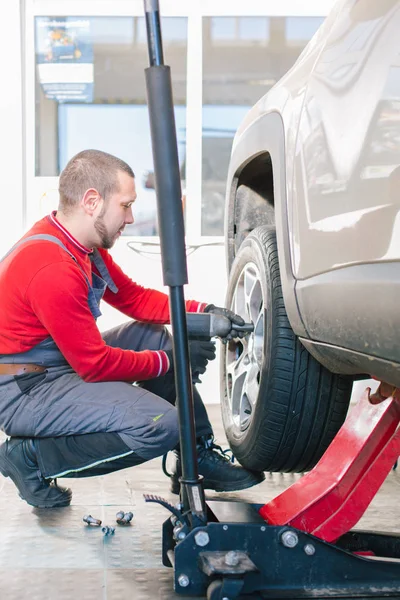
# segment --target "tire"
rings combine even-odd
[[[253,470],[277,472],[301,472],[309,470],[317,463],[340,428],[346,416],[352,389],[352,380],[331,373],[312,357],[296,337],[288,321],[283,300],[274,227],[262,226],[255,229],[243,242],[232,266],[225,304],[245,319],[254,323],[254,332],[242,340],[234,340],[225,345],[221,353],[221,403],[223,423],[228,441],[235,456],[243,466]]]

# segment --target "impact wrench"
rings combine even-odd
[[[254,331],[254,327],[253,323],[246,323],[240,326],[232,323],[228,317],[222,315],[210,313],[186,313],[188,338],[191,339],[208,341],[215,337],[223,339],[233,330],[239,333],[249,334]],[[199,373],[193,372],[193,383],[201,383]]]

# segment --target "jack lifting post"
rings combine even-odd
[[[170,313],[173,335],[173,346],[182,468],[181,487],[181,501],[185,512],[189,513],[190,525],[206,522],[206,512],[202,478],[198,474],[192,386],[190,368],[185,305],[183,287],[188,282],[184,232],[183,210],[172,91],[170,68],[164,65],[158,0],[144,0],[150,67],[145,70],[154,163],[155,180],[164,285],[169,285]]]

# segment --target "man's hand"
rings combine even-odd
[[[193,340],[189,342],[189,357],[194,381],[199,374],[204,374],[209,360],[214,360],[216,356],[215,342],[209,341],[199,341]],[[169,372],[174,369],[173,358],[173,351],[172,350],[165,350],[170,362]]]
[[[190,360],[192,371],[193,377],[195,380],[197,375],[205,373],[207,366],[209,360],[214,360],[216,356],[216,352],[215,343],[211,341],[198,341],[194,340],[189,342],[189,350]]]
[[[244,332],[235,330],[235,325],[244,326],[245,322],[242,317],[236,314],[232,311],[228,309],[221,307],[217,307],[212,304],[208,304],[204,310],[207,313],[211,313],[224,316],[231,320],[231,329],[227,336],[221,339],[225,343],[231,339],[243,337],[247,334]]]

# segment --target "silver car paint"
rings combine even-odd
[[[400,261],[400,178],[399,174],[400,152],[400,85],[399,56],[400,2],[395,0],[341,0],[334,8],[292,69],[276,86],[253,107],[240,127],[235,138],[228,177],[227,200],[228,213],[234,204],[238,177],[243,167],[259,153],[267,151],[272,157],[278,245],[285,305],[294,331],[300,336],[390,360],[398,355],[398,342],[388,341],[388,355],[383,352],[377,332],[390,331],[392,313],[375,325],[373,315],[358,310],[354,301],[348,324],[343,311],[332,309],[340,296],[341,276],[345,279],[354,274],[352,285],[361,300],[369,293],[379,300],[379,280],[388,276],[387,261]],[[358,265],[377,265],[377,276],[369,288],[366,278],[357,290]],[[268,126],[274,115],[282,121],[282,139],[271,141],[275,129]],[[340,351],[335,364],[339,372],[357,372],[357,360],[340,365]],[[327,281],[336,294],[332,307],[324,306],[329,293]],[[314,353],[322,363],[329,351],[323,348]],[[399,287],[390,289],[391,305],[396,294]],[[369,345],[373,334],[377,340],[376,346]],[[377,313],[385,307],[375,303]]]
[[[400,56],[400,3],[395,0],[376,2],[361,0],[347,3],[333,25],[326,42],[309,79],[298,135],[294,164],[294,181],[292,234],[293,268],[296,279],[304,279],[314,275],[352,264],[400,259]]]
[[[308,75],[321,51],[324,43],[324,33],[336,19],[342,0],[329,15],[301,55],[293,68],[263,97],[251,109],[239,127],[234,139],[227,181],[225,224],[227,248],[228,271],[234,256],[232,224],[230,217],[234,212],[235,199],[238,179],[241,171],[246,164],[259,154],[266,151],[271,155],[274,175],[274,192],[277,229],[277,237],[282,277],[282,284],[285,304],[289,319],[294,330],[298,335],[307,336],[298,307],[295,295],[295,282],[293,270],[293,252],[288,240],[292,237],[290,227],[292,216],[291,204],[287,199],[292,197],[292,177],[297,131],[304,102]]]

